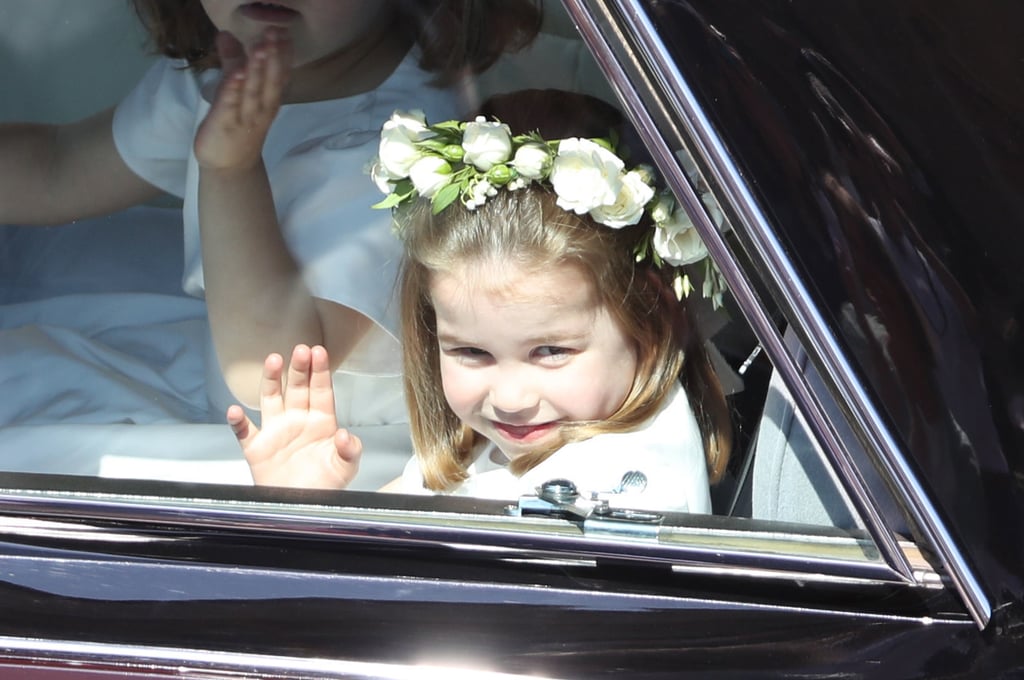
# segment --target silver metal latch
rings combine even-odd
[[[655,537],[663,515],[653,512],[611,507],[605,494],[593,493],[590,498],[583,496],[571,479],[552,479],[537,487],[537,495],[523,495],[516,504],[507,507],[508,514],[516,516],[540,515],[558,517],[572,521],[583,522],[584,533],[626,535],[637,537]]]

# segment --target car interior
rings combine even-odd
[[[12,371],[0,411],[0,473],[32,473],[243,486],[251,484],[247,467],[221,414],[208,411],[203,391],[210,348],[203,304],[181,292],[181,248],[176,199],[171,198],[72,226],[41,229],[12,226],[0,228],[0,336]],[[836,529],[859,536],[865,527],[834,468],[741,312],[728,299],[724,310],[703,310],[702,322],[736,420],[736,447],[725,479],[712,490],[715,515]],[[1,89],[8,95],[0,99],[0,120],[70,121],[117,101],[152,62],[136,18],[123,0],[64,1],[33,4],[31,12],[15,11],[13,2],[0,3],[0,39],[7,67]],[[466,98],[481,101],[491,93],[526,88],[560,87],[586,92],[614,102],[616,96],[558,3],[547,2],[544,32],[531,48],[505,59],[466,90]],[[357,430],[368,452],[355,491],[373,490],[394,477],[410,453],[405,428],[367,426]],[[840,413],[793,333],[786,333],[788,347],[806,371],[808,382],[832,413]],[[881,500],[888,496],[877,476],[867,482]],[[148,223],[144,236],[134,229],[140,220]],[[856,446],[849,431],[837,435]]]

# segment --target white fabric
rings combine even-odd
[[[263,154],[283,235],[313,295],[358,310],[378,324],[341,367],[346,372],[374,375],[394,375],[400,372],[397,305],[392,296],[402,249],[391,231],[389,212],[369,208],[382,197],[365,171],[374,154],[381,125],[396,108],[420,108],[433,120],[445,120],[460,114],[454,93],[428,86],[430,75],[418,69],[414,52],[374,91],[348,98],[283,106],[270,129]],[[183,287],[191,295],[202,296],[203,279],[198,216],[198,166],[192,149],[195,132],[207,113],[220,71],[209,71],[198,77],[176,60],[160,59],[115,110],[114,137],[121,156],[139,177],[183,199],[185,264]]]
[[[0,382],[5,398],[0,400],[0,470],[250,485],[250,473],[221,410],[208,404],[205,346],[209,332],[205,302],[185,295],[179,290],[182,266],[181,213],[178,209],[140,207],[58,228],[0,227]],[[398,476],[411,451],[407,424],[370,424],[352,428],[367,446],[354,489],[374,490]],[[339,399],[340,418],[356,408]],[[339,374],[338,378],[372,380],[363,376]],[[360,403],[361,389],[347,399]]]
[[[447,494],[511,501],[525,494],[533,494],[543,482],[558,478],[571,480],[586,497],[592,492],[608,492],[616,489],[626,472],[639,470],[648,478],[644,490],[611,495],[609,499],[612,506],[675,512],[711,513],[710,493],[704,451],[699,429],[684,390],[676,388],[660,412],[639,428],[631,432],[603,434],[584,441],[567,444],[541,463],[518,478],[507,469],[502,452],[490,442],[483,447],[475,460],[468,468],[469,478]],[[427,495],[417,458],[407,463],[401,479],[400,492]]]
[[[476,109],[482,101],[493,95],[524,89],[559,89],[589,94],[612,104],[618,103],[615,95],[584,43],[577,36],[569,37],[541,32],[529,46],[517,52],[502,55],[493,67],[466,84],[467,88],[466,98]]]

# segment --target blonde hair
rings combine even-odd
[[[457,203],[433,216],[428,201],[420,200],[401,215],[406,254],[401,279],[404,379],[413,440],[427,488],[442,491],[467,478],[466,468],[479,436],[461,421],[449,407],[442,389],[435,315],[430,296],[431,276],[449,271],[453,264],[495,260],[537,269],[573,263],[584,274],[601,304],[636,347],[637,369],[630,392],[619,409],[606,420],[574,424],[565,429],[565,440],[548,449],[515,458],[509,469],[519,475],[540,463],[564,443],[583,440],[603,433],[633,430],[658,412],[681,376],[701,428],[710,480],[717,481],[724,472],[731,446],[731,424],[721,387],[686,310],[672,295],[666,273],[634,260],[634,247],[649,225],[613,229],[596,224],[592,219],[560,209],[551,191],[535,185],[516,191],[501,190],[472,212]]]

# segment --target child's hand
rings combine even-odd
[[[287,386],[282,386],[283,360],[279,354],[271,354],[265,361],[260,398],[262,429],[258,429],[236,404],[227,410],[227,420],[241,445],[256,484],[263,485],[306,488],[345,488],[356,475],[362,448],[359,438],[337,426],[331,372],[326,350],[319,346],[298,345],[294,348],[288,372]]]
[[[281,105],[282,95],[290,75],[291,44],[286,32],[279,28],[268,28],[261,41],[252,47],[247,57],[243,46],[231,33],[223,32],[217,36],[216,45],[222,63],[223,77],[210,111],[199,127],[195,140],[195,153],[201,167],[227,170],[252,168],[261,160],[262,149],[268,131]]]

